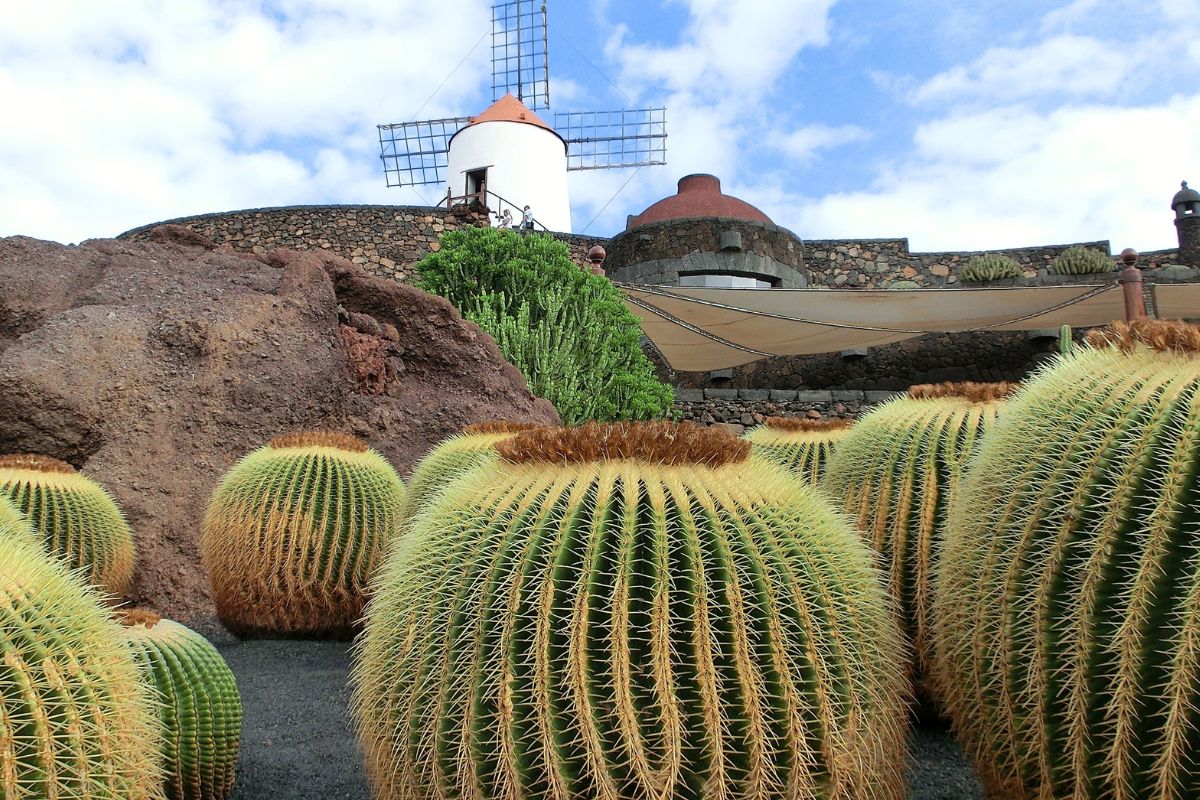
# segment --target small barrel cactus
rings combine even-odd
[[[1114,270],[1114,262],[1105,254],[1093,249],[1085,248],[1081,246],[1073,246],[1068,248],[1055,258],[1051,265],[1051,271],[1055,273],[1072,275],[1110,272]]]
[[[990,797],[1008,800],[1118,798],[1145,800],[1186,800],[1200,795],[1200,487],[1200,326],[1144,321],[1089,333],[1086,343],[1033,377],[986,436],[951,508],[935,603],[936,664],[940,695]]]
[[[493,445],[522,431],[537,428],[538,424],[499,420],[470,425],[464,428],[461,433],[442,442],[427,454],[414,468],[409,478],[401,518],[406,521],[410,520],[456,478],[480,464],[494,460],[497,456]]]
[[[853,419],[817,419],[768,417],[763,425],[753,428],[744,435],[745,439],[751,442],[753,453],[776,463],[808,483],[815,484],[819,481],[836,444],[846,436],[853,424]]]
[[[370,577],[398,530],[404,486],[387,460],[356,437],[326,431],[282,435],[239,461],[221,481],[210,500],[202,525],[201,552],[212,586],[218,616],[228,629],[243,636],[348,637],[361,614]]]
[[[94,480],[78,472],[70,464],[51,457],[39,455],[0,455],[0,494],[8,497],[42,539],[45,549],[65,562],[69,567],[83,571],[90,583],[113,597],[125,596],[131,586],[136,557],[131,529],[112,497]]]
[[[624,423],[529,431],[496,444],[500,459],[459,479],[419,516],[380,572],[352,673],[354,708],[375,797],[732,798],[736,797],[897,798],[904,796],[905,724],[901,641],[869,553],[843,519],[814,491],[763,459],[748,459],[750,444],[724,433],[689,425]]]
[[[995,280],[1021,277],[1023,273],[1019,264],[1013,258],[1000,254],[989,253],[972,257],[960,268],[959,275],[961,281],[981,282]]]
[[[159,744],[152,693],[139,679],[136,664],[125,645],[122,632],[100,604],[100,595],[34,542],[13,531],[10,524],[0,523],[0,798],[7,800],[44,800],[48,798],[119,798],[123,800],[156,800],[162,797]]]
[[[948,383],[910,387],[908,394],[881,405],[865,415],[836,448],[821,485],[833,502],[850,515],[865,539],[880,556],[887,573],[886,582],[904,630],[912,644],[915,658],[913,678],[917,683],[919,700],[931,699],[925,679],[932,664],[932,608],[934,560],[944,535],[945,513],[966,465],[985,429],[994,422],[1005,398],[1016,387],[1012,384]]]
[[[242,707],[234,675],[216,649],[203,637],[186,627],[147,611],[133,610],[121,614],[127,639],[144,681],[153,688],[159,701],[159,721],[162,733],[164,775],[167,800],[222,800],[230,794],[234,783],[242,723]]]

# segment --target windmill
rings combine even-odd
[[[447,204],[478,200],[496,214],[508,208],[519,221],[523,206],[530,205],[538,228],[560,231],[570,230],[570,211],[566,172],[571,171],[624,168],[666,164],[665,107],[602,111],[555,112],[552,126],[534,112],[550,109],[546,0],[510,0],[493,4],[491,36],[493,105],[478,115],[378,125],[381,153],[387,187],[445,184]]]

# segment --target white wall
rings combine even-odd
[[[553,132],[531,124],[503,121],[488,121],[469,126],[459,131],[451,140],[448,155],[448,187],[455,196],[464,194],[467,171],[487,167],[488,190],[512,202],[514,225],[519,224],[523,205],[529,204],[536,220],[551,231],[570,232],[571,219],[567,180],[567,160],[563,141]],[[489,198],[489,206],[494,214],[504,210],[494,198]]]

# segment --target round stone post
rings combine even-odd
[[[1120,255],[1121,262],[1125,267],[1118,280],[1123,289],[1126,321],[1130,321],[1146,317],[1146,312],[1143,291],[1143,278],[1142,271],[1137,267],[1138,253],[1131,248],[1126,248]]]

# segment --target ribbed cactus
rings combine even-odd
[[[31,542],[40,543],[40,539],[29,524],[22,513],[8,500],[6,496],[0,495],[0,528],[6,536],[19,536]]]
[[[748,431],[743,438],[750,442],[754,454],[765,458],[787,469],[802,480],[815,485],[819,481],[836,444],[844,438],[853,424],[853,419],[819,419],[768,417],[764,424]]]
[[[326,431],[283,435],[240,460],[221,481],[210,500],[202,525],[201,550],[212,587],[218,616],[231,631],[248,636],[348,637],[361,614],[369,578],[397,532],[404,487],[396,472],[384,458],[355,437]]]
[[[899,798],[904,795],[905,729],[901,641],[868,552],[848,526],[816,493],[764,459],[748,459],[749,444],[719,432],[665,423],[627,423],[525,432],[495,445],[502,458],[461,478],[421,515],[380,572],[353,670],[353,704],[375,798],[731,798],[736,797]]]
[[[1114,263],[1105,253],[1080,246],[1073,246],[1063,251],[1051,264],[1051,271],[1058,274],[1083,274],[1104,273],[1113,271],[1115,267]]]
[[[1030,381],[984,440],[951,510],[935,608],[938,679],[943,700],[991,798],[1192,800],[1200,795],[1200,333],[1200,327],[1142,322],[1090,333],[1087,347],[1078,347]]]
[[[0,522],[0,798],[7,800],[46,800],[50,798],[150,800],[162,797],[159,744],[152,694],[139,680],[135,663],[125,645],[120,628],[101,607],[99,594],[36,544]]]
[[[467,471],[497,457],[493,445],[522,431],[537,428],[538,424],[507,421],[493,421],[470,425],[464,428],[461,433],[442,442],[422,458],[409,477],[401,517],[406,522],[411,519],[455,479]]]
[[[242,707],[234,675],[218,652],[204,637],[184,626],[146,611],[135,610],[122,613],[126,637],[145,682],[154,689],[158,697],[166,794],[169,800],[222,800],[231,792],[234,782],[242,724]]]
[[[84,571],[90,583],[113,597],[119,598],[127,593],[131,585],[136,558],[131,530],[114,500],[96,481],[78,472],[69,464],[47,456],[35,455],[0,455],[0,494],[8,497],[42,539],[45,549],[65,562],[69,567]]]
[[[1000,254],[988,253],[975,256],[968,260],[959,271],[960,280],[978,282],[1021,277],[1022,270],[1019,264],[1013,258]]]
[[[839,445],[828,465],[822,487],[835,504],[849,514],[869,545],[877,552],[887,573],[886,582],[902,626],[914,648],[914,674],[922,699],[928,699],[923,679],[931,665],[932,604],[934,559],[943,538],[947,505],[958,485],[965,463],[973,453],[984,430],[994,422],[1006,395],[1016,388],[1011,384],[953,383],[913,386],[906,395],[881,405],[864,416]]]

